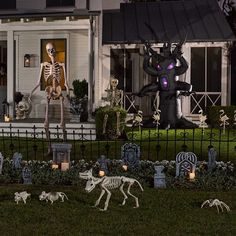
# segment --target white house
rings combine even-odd
[[[235,39],[233,34],[215,0],[199,0],[147,3],[124,3],[120,0],[39,0],[35,1],[29,0],[8,0],[0,3],[0,66],[7,68],[4,75],[0,80],[0,104],[6,97],[9,104],[10,115],[14,117],[14,95],[17,90],[24,94],[29,94],[35,86],[39,76],[40,63],[47,59],[44,48],[46,42],[53,41],[57,49],[58,59],[66,64],[66,72],[70,87],[75,79],[86,79],[89,84],[89,112],[104,104],[105,89],[109,87],[110,77],[114,76],[118,78],[120,88],[124,90],[124,103],[127,110],[132,113],[138,108],[150,115],[153,97],[141,99],[133,97],[131,93],[135,92],[155,78],[149,78],[142,70],[142,55],[143,46],[141,42],[141,38],[149,40],[157,51],[168,40],[174,43],[186,38],[183,48],[184,55],[190,66],[186,74],[181,79],[193,84],[194,89],[197,93],[189,98],[183,100],[183,110],[185,115],[196,114],[203,106],[219,104],[225,105],[230,103],[230,75],[229,71],[230,65],[227,55],[231,42]],[[34,93],[33,100],[33,108],[30,118],[43,118],[46,99],[43,86]],[[30,56],[30,64],[26,66],[24,60],[26,56]],[[55,113],[51,116],[56,116],[58,104],[54,101]],[[153,32],[145,25],[146,21],[152,27]],[[158,34],[158,41],[154,35]],[[67,109],[70,107],[67,101]]]

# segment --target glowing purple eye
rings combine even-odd
[[[174,68],[174,64],[172,63],[168,65],[167,69],[170,70]]]
[[[156,66],[157,70],[161,70],[162,69],[160,65],[158,63]]]

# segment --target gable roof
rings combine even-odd
[[[104,12],[103,17],[103,44],[130,43],[141,43],[142,39],[148,40],[150,42],[179,42],[185,39],[189,42],[205,42],[228,41],[235,40],[235,37],[227,21],[216,0],[183,0],[181,1],[169,1],[145,2],[121,4],[120,11],[112,12]]]

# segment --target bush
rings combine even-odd
[[[143,186],[153,187],[155,170],[154,171],[154,166],[158,165],[162,165],[166,168],[164,170],[166,177],[167,188],[173,188],[184,189],[188,188],[206,190],[225,190],[234,189],[236,186],[236,171],[232,162],[216,162],[216,168],[211,172],[207,171],[207,162],[203,161],[198,161],[196,167],[196,177],[195,181],[189,181],[187,176],[176,178],[175,173],[176,168],[175,161],[168,161],[166,160],[153,162],[151,161],[140,161],[139,167],[135,168],[130,168],[126,172],[122,167],[123,163],[122,160],[118,160],[112,159],[109,163],[108,167],[109,171],[108,176],[125,176],[137,179]],[[67,171],[63,172],[59,169],[53,170],[51,167],[52,161],[44,162],[46,161],[33,161],[23,162],[30,168],[32,175],[32,183],[38,185],[70,185],[77,186],[83,184],[84,180],[79,178],[79,173],[89,169],[93,168],[93,176],[98,177],[99,168],[99,163],[95,161],[86,161],[82,159],[77,162],[71,161],[71,168]],[[22,169],[16,169],[12,168],[12,160],[4,158],[2,175],[0,175],[0,184],[18,183],[22,183]]]
[[[117,106],[112,108],[109,106],[104,106],[106,107],[101,107],[96,110],[95,118],[96,120],[96,135],[98,139],[102,139],[106,138],[113,139],[117,138],[119,135],[117,135],[117,116],[116,112],[120,112],[120,132],[122,133],[124,130],[125,124],[125,120],[127,112],[122,108]],[[108,117],[106,127],[106,132],[107,133],[103,134],[103,130],[104,118],[107,113]]]
[[[74,95],[78,98],[84,98],[86,94],[88,97],[88,84],[86,80],[85,79],[81,81],[79,80],[75,80],[72,82]]]
[[[229,121],[229,127],[233,127],[234,119],[234,111],[236,111],[236,106],[210,106],[212,107],[207,107],[206,114],[207,112],[207,123],[213,128],[219,128],[220,126],[219,118],[220,114],[219,111],[223,109],[225,113],[229,118],[228,123]]]

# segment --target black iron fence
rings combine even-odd
[[[77,160],[81,159],[92,160],[97,160],[100,155],[105,155],[111,159],[121,159],[121,148],[126,142],[135,143],[140,146],[141,159],[154,161],[159,160],[174,160],[177,153],[181,151],[190,151],[195,153],[199,160],[207,160],[209,147],[214,147],[217,152],[217,160],[236,162],[236,129],[228,129],[224,131],[220,129],[167,130],[148,130],[144,129],[140,130],[132,129],[126,132],[126,137],[111,140],[109,137],[104,140],[97,140],[95,134],[95,130],[86,128],[82,125],[75,129],[71,128],[66,130],[66,141],[59,126],[50,130],[48,139],[44,130],[36,127],[28,128],[24,127],[14,128],[10,125],[7,127],[0,127],[1,131],[0,138],[0,151],[5,158],[11,158],[15,152],[20,152],[25,160],[50,160],[53,156],[48,152],[52,143],[72,143],[71,160]]]

